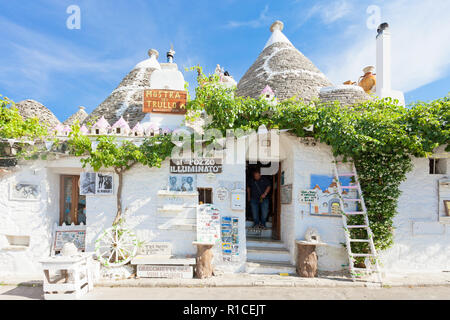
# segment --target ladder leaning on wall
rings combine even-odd
[[[354,282],[358,276],[365,275],[372,275],[376,274],[378,282],[382,284],[381,274],[378,261],[378,257],[373,238],[373,234],[370,227],[367,211],[357,173],[356,168],[353,162],[344,162],[335,160],[333,163],[334,175],[338,190],[344,230],[346,241],[346,245],[349,261],[349,267],[352,278]],[[368,243],[366,252],[353,252],[351,243]],[[345,202],[355,202],[360,205],[355,206],[360,210],[354,211],[345,211]],[[365,230],[366,237],[351,238],[351,230]],[[343,190],[356,190],[356,198],[343,198]],[[363,217],[363,224],[348,224],[349,218],[358,216]],[[365,257],[365,268],[355,267],[355,258]],[[346,177],[353,178],[353,183],[345,186],[341,184],[340,177]],[[351,172],[340,172],[337,167],[341,165],[352,166]]]

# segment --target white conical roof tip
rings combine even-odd
[[[272,33],[276,30],[282,31],[284,27],[284,23],[281,21],[278,20],[276,21],[271,25],[270,30]]]
[[[286,43],[292,45],[292,44],[289,40],[282,32],[284,25],[282,21],[277,20],[271,25],[270,30],[272,33],[271,37],[270,37],[265,46],[264,49],[275,43]]]

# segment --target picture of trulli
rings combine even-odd
[[[315,190],[317,194],[317,201],[310,204],[310,214],[337,215],[341,215],[339,196],[337,184],[333,176],[319,175],[311,175],[311,189]],[[350,190],[352,191],[342,190],[343,199],[344,198],[352,199],[357,198],[356,191]],[[356,211],[356,203],[348,202],[344,202],[344,211]],[[351,178],[342,178],[340,181],[342,185],[347,185],[351,184]]]

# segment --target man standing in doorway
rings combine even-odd
[[[253,228],[259,227],[266,228],[266,222],[268,214],[269,208],[269,200],[267,197],[271,189],[271,183],[267,178],[262,176],[259,170],[255,170],[253,173],[253,178],[250,182],[247,188],[247,197],[250,201],[251,209],[254,223]],[[261,220],[259,217],[259,212],[261,209]]]

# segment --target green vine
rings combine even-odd
[[[207,124],[207,128],[219,129],[223,134],[229,129],[257,130],[262,124],[268,128],[289,129],[291,133],[299,137],[312,137],[331,146],[335,156],[342,156],[346,159],[353,159],[358,172],[360,182],[363,192],[376,248],[385,249],[393,244],[393,219],[397,212],[397,202],[401,193],[400,185],[406,179],[406,175],[412,168],[412,157],[428,157],[436,147],[447,144],[446,150],[450,152],[450,130],[449,126],[450,114],[450,96],[427,103],[418,102],[407,107],[400,106],[393,99],[371,100],[352,106],[342,106],[338,102],[325,104],[317,100],[307,104],[294,98],[281,102],[275,106],[263,99],[244,98],[235,96],[234,90],[220,86],[216,78],[207,77],[201,72],[201,68],[197,67],[199,85],[196,89],[196,98],[188,103],[187,109],[195,112],[204,111],[210,116],[211,121]],[[351,237],[364,238],[363,232],[351,229]],[[360,217],[351,217],[350,224],[364,224]],[[366,243],[353,243],[364,251],[369,250]],[[313,131],[304,130],[312,126]]]

